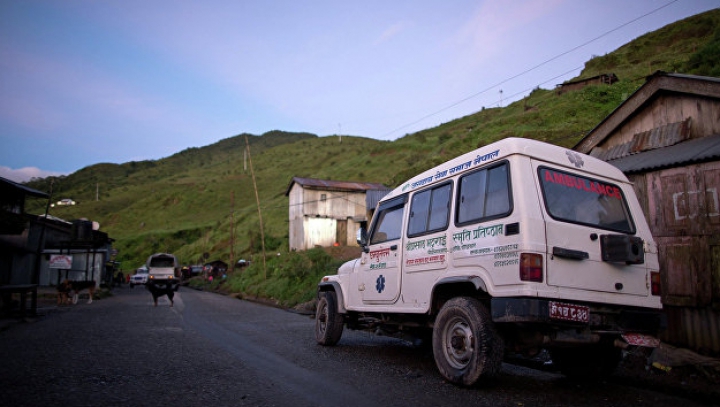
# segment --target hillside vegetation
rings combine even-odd
[[[137,267],[152,253],[162,251],[175,253],[184,264],[202,263],[206,253],[210,260],[220,259],[229,263],[240,258],[257,258],[260,251],[260,223],[250,164],[254,172],[268,251],[287,254],[283,259],[273,258],[266,270],[258,270],[259,261],[241,277],[228,281],[238,290],[278,298],[294,303],[310,296],[319,275],[330,272],[335,265],[324,253],[288,254],[288,201],[285,192],[293,176],[354,181],[377,182],[393,187],[415,174],[475,148],[509,136],[525,137],[571,147],[641,85],[647,76],[658,70],[720,77],[720,8],[675,23],[640,37],[609,54],[591,58],[577,80],[609,72],[616,74],[620,81],[611,86],[600,85],[558,95],[555,91],[537,88],[524,98],[503,108],[489,108],[430,129],[407,135],[393,142],[348,136],[319,137],[312,134],[275,131],[260,135],[241,134],[201,148],[190,148],[164,159],[116,164],[98,164],[84,168],[68,176],[33,180],[27,185],[48,192],[52,180],[54,200],[70,197],[78,202],[77,206],[52,208],[51,214],[68,220],[86,218],[99,222],[102,230],[116,240],[117,258],[125,269]],[[284,292],[287,286],[310,285],[302,294]],[[44,205],[39,203],[30,211],[44,213]],[[250,159],[245,155],[249,143]]]

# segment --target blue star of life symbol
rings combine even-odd
[[[385,287],[385,277],[382,275],[381,275],[377,278],[376,283],[376,289],[378,293],[382,293]]]

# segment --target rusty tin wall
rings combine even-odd
[[[663,300],[668,318],[668,329],[663,339],[669,342],[688,347],[705,353],[720,354],[720,162],[716,161],[651,172],[644,174],[646,185],[637,189],[639,194],[645,194],[645,209],[651,229],[659,247],[661,273],[663,277]]]

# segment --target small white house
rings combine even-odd
[[[386,186],[376,183],[325,180],[309,178],[293,177],[285,193],[289,198],[289,249],[294,250],[305,250],[317,246],[327,247],[335,245],[356,245],[355,238],[358,229],[367,221],[378,200],[390,190]]]

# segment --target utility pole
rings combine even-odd
[[[41,265],[41,261],[42,253],[45,247],[45,236],[51,202],[53,198],[53,188],[54,178],[50,178],[50,185],[47,204],[46,203],[45,214],[42,223],[34,260],[34,267],[31,279],[31,284],[38,285]],[[34,290],[31,295],[31,309],[33,314],[35,314],[37,310],[37,290]]]
[[[230,270],[228,271],[234,271],[235,264],[234,261],[234,253],[235,235],[234,212],[234,191],[231,191],[231,214],[230,237],[230,266],[229,264]]]
[[[252,163],[250,152],[250,148],[247,136],[245,136],[246,145],[246,149],[248,157],[253,183],[255,193],[258,212],[259,216],[259,220],[261,240],[262,254],[263,265],[264,281],[267,278],[266,273],[266,257],[264,239],[264,231],[262,219],[262,215],[260,205],[259,197],[255,178]]]

